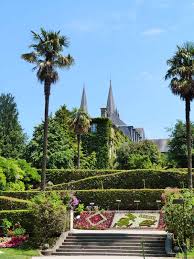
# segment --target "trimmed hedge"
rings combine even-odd
[[[33,215],[31,211],[29,210],[1,210],[0,213],[0,223],[1,225],[1,221],[6,218],[7,219],[14,223],[20,222],[23,228],[24,227],[30,235],[31,231],[32,233],[33,221]]]
[[[188,181],[187,176],[187,172],[184,171],[180,172],[176,170],[172,171],[173,170],[153,170],[140,170],[122,171],[110,174],[103,175],[90,177],[83,179],[66,183],[51,186],[47,187],[47,190],[72,190],[103,189],[140,189],[144,187],[144,183],[143,180],[145,180],[145,184],[146,188],[155,189],[163,189],[167,187],[179,187],[177,188],[187,187],[187,183]]]
[[[83,190],[77,191],[75,192],[76,196],[80,201],[86,205],[86,206],[90,204],[90,202],[94,202],[95,204],[96,205],[103,209],[108,209],[115,210],[118,208],[118,204],[115,200],[121,200],[120,206],[119,204],[120,209],[127,209],[132,210],[137,209],[137,205],[134,202],[134,200],[140,200],[139,204],[138,209],[145,210],[158,209],[157,205],[156,200],[160,200],[161,194],[165,191],[161,189],[153,190],[147,189],[131,190],[113,189],[111,190]]]
[[[3,196],[13,197],[16,198],[25,200],[29,200],[35,196],[36,195],[40,193],[40,191],[0,191],[0,197]]]
[[[54,184],[68,183],[69,182],[75,180],[75,181],[78,180],[94,176],[102,175],[111,174],[119,172],[122,172],[122,170],[98,170],[80,169],[47,169],[46,176],[47,183],[49,181],[50,181]],[[41,172],[40,170],[37,171]]]
[[[0,196],[0,211],[3,210],[9,210],[26,209],[28,204],[29,203],[31,202],[26,200],[10,197],[4,196]]]
[[[140,200],[139,209],[157,209],[156,199],[157,200],[159,200],[161,195],[164,191],[163,189],[129,189],[131,190],[124,189],[108,189],[106,190],[75,190],[74,193],[77,196],[81,203],[83,203],[87,206],[91,202],[95,202],[95,205],[97,205],[105,209],[109,208],[110,209],[117,209],[117,205],[116,201],[117,199],[121,199],[120,209],[136,209],[136,205],[134,204],[134,200]],[[23,192],[17,192],[7,193],[10,195],[19,197],[24,198],[23,195],[28,196],[28,191],[26,191],[27,195]],[[64,197],[67,192],[72,192],[70,191],[57,191],[60,193],[61,197]],[[33,195],[40,193],[40,191],[38,192],[30,192],[30,195],[35,194]]]
[[[41,191],[14,191],[16,192],[12,191],[1,191],[0,193],[0,197],[5,196],[13,197],[16,198],[25,200],[29,200],[35,196],[41,193]],[[67,194],[67,191],[62,191],[64,190],[60,191],[60,190],[56,192],[63,196],[63,194],[64,196],[66,192]],[[44,191],[48,193],[53,192],[51,191]]]

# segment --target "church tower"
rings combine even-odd
[[[107,107],[107,116],[110,117],[116,112],[115,104],[113,94],[111,80],[110,81],[109,92],[108,94],[107,105],[106,109]]]
[[[88,113],[87,100],[86,95],[85,86],[84,84],[82,95],[80,107],[80,110],[85,111],[83,112]]]

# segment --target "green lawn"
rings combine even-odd
[[[4,249],[0,249],[0,259],[2,258],[3,259],[29,259],[33,256],[35,256],[39,255],[39,254],[37,250],[26,249],[22,248],[2,248]]]
[[[191,250],[193,251],[188,252],[187,256],[188,254],[188,258],[192,258],[193,259],[194,257],[194,249]],[[183,259],[181,258],[184,258],[183,254],[179,254],[178,253],[177,258]]]

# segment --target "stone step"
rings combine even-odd
[[[132,248],[138,247],[142,247],[141,244],[128,244],[124,245],[118,244],[120,245],[115,245],[99,244],[101,245],[97,244],[96,245],[94,244],[80,244],[74,243],[76,244],[64,244],[59,247],[64,248],[78,248],[76,247],[81,248],[96,248],[101,247],[105,249],[107,249],[111,247],[111,248],[116,249],[129,248],[134,247]],[[147,248],[164,248],[164,244],[144,244],[144,247]]]
[[[142,248],[137,248],[117,249],[119,248],[115,249],[109,248],[110,249],[98,248],[74,248],[73,250],[69,248],[60,248],[55,251],[57,252],[89,252],[108,252],[112,253],[113,251],[116,252],[119,250],[120,253],[127,253],[129,252],[140,253],[142,252]],[[155,248],[157,249],[148,249],[146,248],[144,249],[145,253],[149,253],[147,252],[158,254],[165,253],[164,248],[159,248],[161,249]]]
[[[102,242],[111,241],[116,241],[114,240],[123,241],[127,241],[129,242],[133,240],[138,241],[150,241],[153,242],[151,241],[161,242],[159,241],[164,242],[165,240],[165,238],[140,238],[136,237],[130,238],[114,238],[102,237],[98,238],[94,237],[83,237],[79,238],[73,237],[67,237],[66,241],[67,240],[72,241],[87,241],[85,242],[92,241],[104,241]]]
[[[166,234],[158,234],[154,233],[144,234],[146,233],[142,234],[136,233],[131,234],[127,233],[93,233],[89,232],[91,233],[69,233],[68,237],[69,236],[79,236],[77,237],[84,236],[110,236],[123,237],[127,236],[126,237],[136,236],[140,237],[143,236],[147,237],[145,236],[155,236],[166,237]]]
[[[140,253],[132,252],[122,253],[118,252],[112,253],[100,252],[96,253],[98,252],[84,252],[82,251],[76,252],[70,251],[72,252],[56,252],[52,253],[52,255],[63,256],[63,255],[66,256],[71,256],[88,255],[98,255],[115,256],[142,256],[142,252]],[[153,253],[145,253],[146,257],[169,257],[164,253],[157,254]]]

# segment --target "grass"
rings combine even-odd
[[[190,251],[188,251],[187,256],[188,259],[191,258],[189,259],[193,258],[192,259],[194,258],[194,248]],[[185,257],[184,256],[183,254],[178,254],[176,257],[181,259]]]
[[[38,256],[39,254],[38,250],[34,250],[29,248],[30,249],[26,248],[4,248],[0,249],[0,259],[31,259],[32,256]]]

